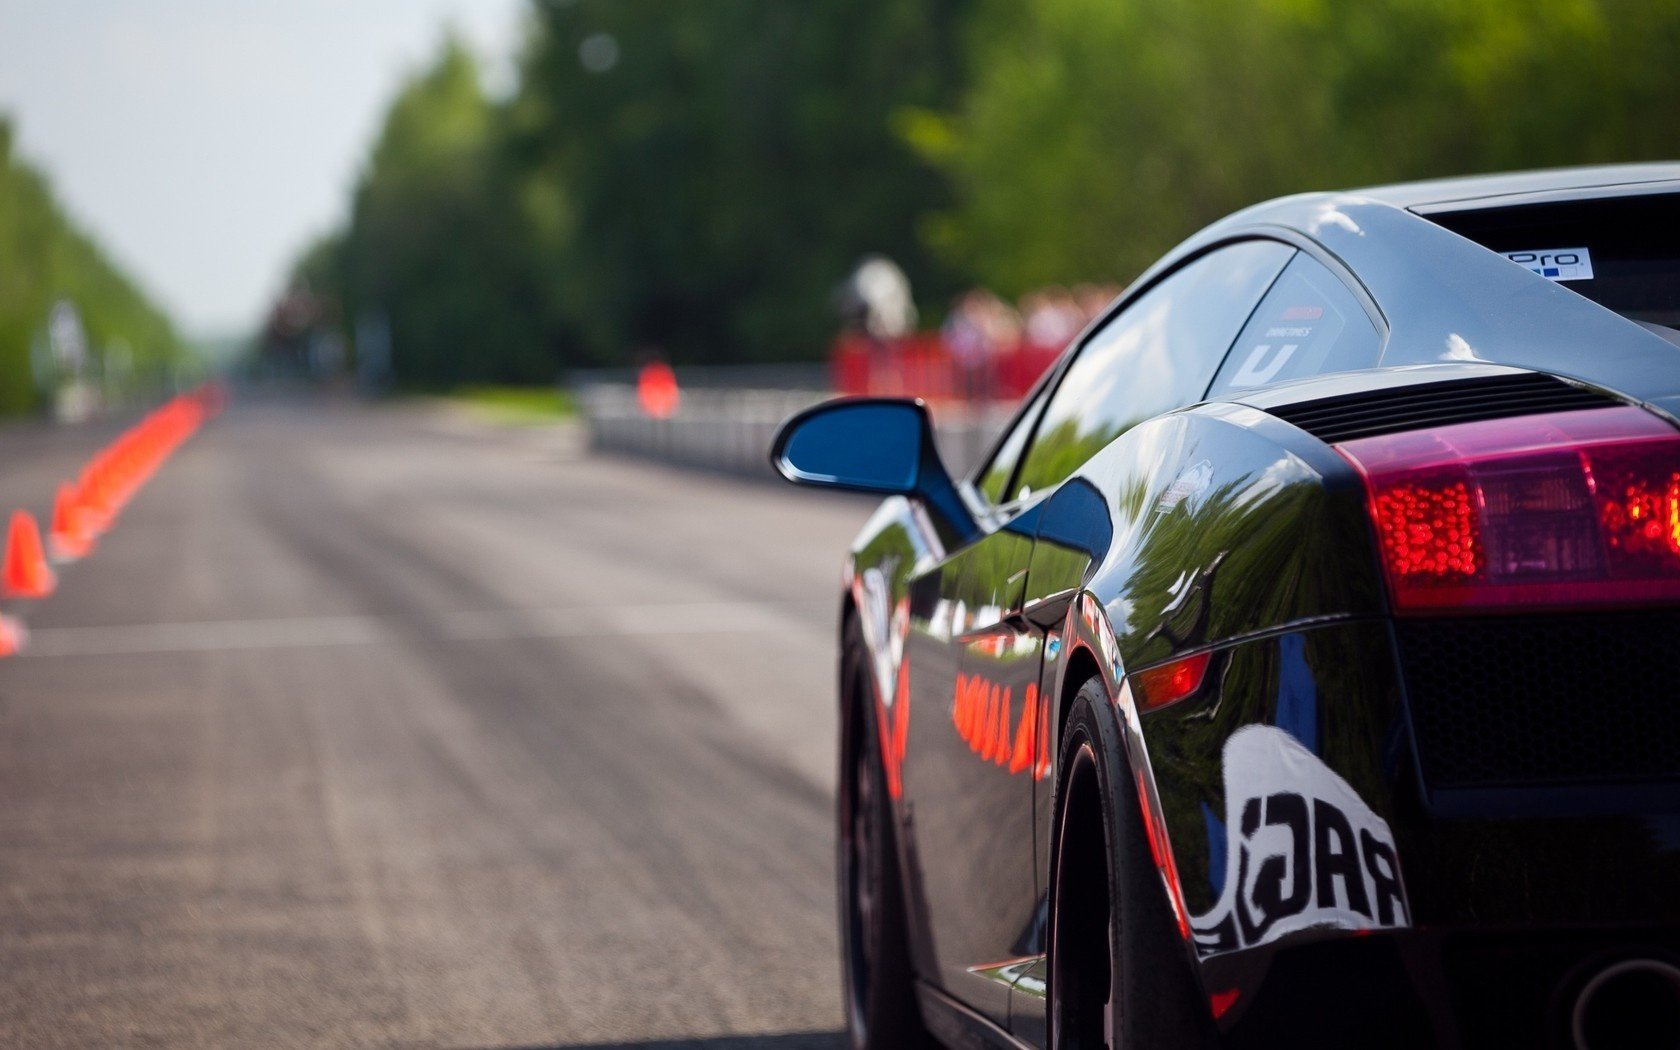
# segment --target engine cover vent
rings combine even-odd
[[[1446,425],[1535,414],[1615,406],[1623,402],[1545,374],[1527,373],[1453,380],[1325,398],[1267,409],[1268,413],[1282,419],[1328,443]]]

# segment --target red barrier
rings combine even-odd
[[[862,333],[844,333],[835,340],[830,359],[830,376],[833,389],[842,395],[916,397],[932,402],[1018,401],[1059,357],[1062,347],[1046,347],[1024,342],[971,363],[958,360],[938,333],[923,333],[892,340],[878,340]]]

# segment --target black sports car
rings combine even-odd
[[[1680,164],[1538,172],[1287,198],[1245,210],[1192,237],[1140,277],[1031,392],[983,466],[960,481],[943,469],[920,403],[873,399],[829,402],[788,421],[771,456],[789,480],[887,495],[849,553],[841,615],[840,912],[851,1032],[857,1045],[1125,1046],[1257,1045],[1680,1046],[1680,694],[1671,660],[1680,648]]]

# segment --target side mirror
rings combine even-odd
[[[790,418],[779,430],[772,451],[772,463],[783,477],[797,484],[819,485],[879,494],[913,494],[921,470],[924,445],[932,437],[925,409],[915,401],[862,399],[826,402]]]
[[[823,403],[794,415],[781,426],[771,446],[770,460],[777,472],[790,482],[884,495],[903,495],[921,500],[963,541],[979,531],[969,510],[960,497],[935,448],[931,423],[924,404],[914,399],[852,398]]]

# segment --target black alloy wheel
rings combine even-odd
[[[922,1025],[915,994],[891,805],[876,732],[874,691],[868,679],[868,661],[854,621],[848,621],[842,667],[842,718],[838,802],[838,863],[842,965],[847,1022],[852,1045],[859,1050],[881,1050],[932,1045]]]
[[[1212,1046],[1212,1023],[1145,836],[1136,785],[1119,738],[1119,728],[1102,681],[1094,678],[1079,689],[1062,736],[1052,828],[1049,957],[1051,1046],[1057,1050],[1119,1050]]]

